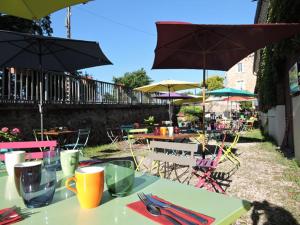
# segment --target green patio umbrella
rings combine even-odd
[[[242,90],[230,88],[221,88],[223,89],[218,89],[210,91],[207,92],[208,95],[219,96],[228,96],[226,97],[236,96],[253,97],[257,96],[255,94],[245,90]]]
[[[37,20],[42,18],[54,12],[67,7],[81,3],[85,3],[89,1],[90,0],[1,0],[0,9],[0,13],[2,13],[31,20]]]
[[[207,93],[208,95],[217,96],[226,96],[227,98],[227,109],[228,111],[228,107],[229,97],[256,97],[256,95],[255,94],[245,90],[242,90],[230,88],[223,88],[221,89],[217,89],[212,91],[208,91]]]

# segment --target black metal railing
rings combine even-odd
[[[0,70],[0,103],[21,103],[34,104],[40,102],[40,98],[42,97],[43,103],[48,104],[167,104],[166,100],[162,100],[153,98],[156,94],[144,93],[126,88],[123,86],[111,83],[94,80],[85,76],[77,76],[60,73],[50,72],[42,74],[38,72],[30,70],[10,69]]]

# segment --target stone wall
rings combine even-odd
[[[275,140],[277,145],[280,146],[282,143],[284,137],[286,125],[285,118],[285,106],[283,105],[278,105],[267,111],[269,112],[265,113],[260,113],[260,116],[261,124],[263,127],[265,132]]]
[[[294,142],[294,146],[295,158],[300,161],[300,124],[300,96],[296,96],[292,98],[293,108],[293,128]]]
[[[44,127],[47,128],[63,126],[72,129],[91,128],[91,136],[88,144],[92,146],[110,142],[106,134],[106,128],[116,128],[123,124],[130,124],[136,122],[143,123],[144,118],[153,115],[157,121],[168,120],[168,107],[165,105],[105,105],[44,105]],[[0,128],[4,126],[11,128],[17,127],[21,129],[24,140],[33,140],[32,130],[40,128],[40,117],[37,105],[21,104],[0,104]]]

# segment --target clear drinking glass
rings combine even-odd
[[[35,208],[44,206],[49,205],[52,201],[55,192],[56,182],[56,164],[52,164],[48,165],[44,165],[44,166],[41,172],[41,178],[39,182],[35,173],[22,173],[20,179],[20,192],[23,199],[25,205],[29,208]]]
[[[107,187],[109,192],[112,196],[119,197],[128,195],[132,189],[134,184],[134,179],[135,175],[134,164],[132,161],[128,160],[116,160],[108,163],[105,168],[105,178]]]
[[[43,153],[43,164],[46,165],[52,165],[56,167],[56,170],[60,170],[61,169],[60,156],[60,148],[55,148],[55,150],[44,150]]]

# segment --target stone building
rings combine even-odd
[[[236,64],[225,73],[225,86],[229,88],[233,88],[237,89],[246,90],[252,92],[254,92],[255,87],[256,83],[256,77],[254,73],[253,74],[254,53],[253,53],[248,56]]]

